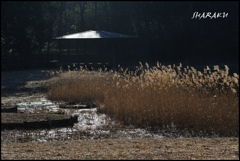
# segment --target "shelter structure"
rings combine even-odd
[[[91,30],[89,31],[81,32],[62,36],[53,38],[56,45],[56,48],[58,52],[56,58],[61,64],[71,63],[78,64],[88,64],[92,65],[101,64],[110,64],[114,66],[123,62],[136,61],[137,52],[138,48],[138,36],[134,36],[116,33],[104,31],[95,31]]]

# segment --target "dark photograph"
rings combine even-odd
[[[123,160],[193,160],[239,160],[239,1],[233,1],[1,1],[1,159],[6,160]]]

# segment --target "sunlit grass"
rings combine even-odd
[[[212,72],[208,66],[203,73],[191,67],[182,68],[181,62],[178,66],[172,65],[165,66],[158,63],[151,69],[147,63],[144,65],[140,63],[137,67],[135,71],[130,71],[119,67],[117,71],[108,71],[106,68],[95,71],[82,67],[71,70],[69,65],[69,71],[65,73],[61,69],[57,74],[59,75],[57,83],[50,87],[48,91],[48,99],[62,101],[87,102],[93,102],[97,105],[98,111],[106,113],[111,117],[119,120],[126,124],[128,124],[145,127],[153,127],[158,129],[173,125],[180,130],[187,129],[195,134],[202,133],[210,134],[214,133],[220,136],[239,136],[239,75],[235,73],[231,76],[228,73],[229,69],[226,65],[222,71],[217,64]]]

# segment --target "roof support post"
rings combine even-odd
[[[69,46],[69,41],[67,41],[68,43],[68,55],[70,55]]]
[[[61,63],[62,51],[62,40],[60,40],[60,54],[58,54],[59,63],[60,61]]]
[[[116,61],[116,55],[115,51],[116,45],[115,47],[116,43],[113,39],[112,44],[113,42],[112,47],[112,55],[113,63],[113,67],[115,67],[116,63],[115,65]]]
[[[80,53],[80,41],[79,40],[75,40],[78,42],[76,44],[77,52],[78,56]]]
[[[134,58],[134,62],[137,61],[137,48],[138,40],[134,40],[134,44],[133,49],[134,47],[133,51],[134,53],[133,52]]]
[[[84,40],[84,54],[86,54],[86,41],[88,40]]]
[[[62,54],[62,40],[60,40],[60,54]]]

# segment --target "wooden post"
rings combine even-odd
[[[78,56],[80,53],[80,43],[79,42],[81,41],[77,40],[76,39],[77,52]]]
[[[114,68],[116,64],[115,65],[116,61],[116,57],[115,50],[116,41],[112,41],[112,56],[113,64],[112,64]]]
[[[60,40],[60,54],[62,54],[62,40]]]
[[[58,59],[59,63],[63,63],[61,62],[62,52],[62,40],[60,40],[60,55],[58,52]]]
[[[86,54],[86,41],[88,40],[85,40],[84,43],[84,54]]]
[[[138,39],[133,39],[134,41],[133,45],[134,44],[133,48],[134,46],[134,52],[133,50],[134,54],[133,52],[134,56],[134,62],[137,61],[137,56],[138,52],[137,54],[137,49],[138,45],[137,47],[138,41]]]
[[[68,44],[68,55],[70,55],[69,48],[69,40],[67,40]]]

